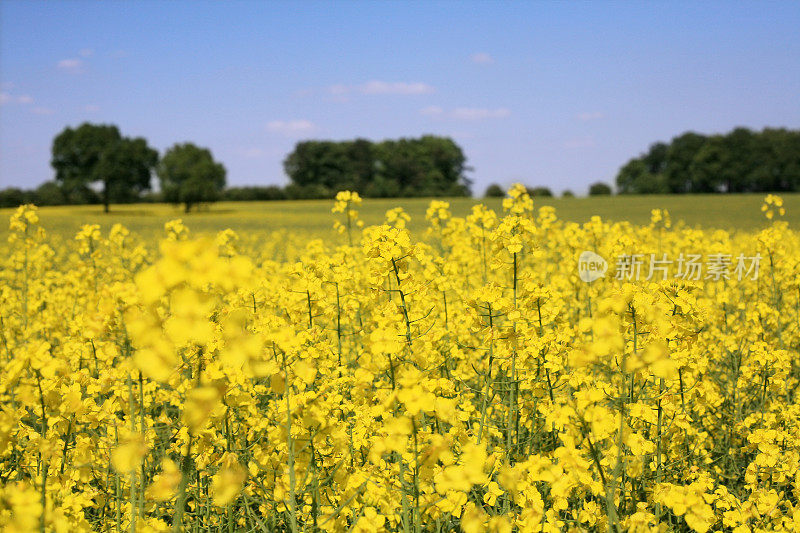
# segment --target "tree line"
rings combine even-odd
[[[0,190],[0,208],[7,207],[16,207],[23,204],[32,203],[41,206],[51,206],[77,204],[102,205],[102,193],[90,188],[82,190],[75,196],[68,196],[63,188],[54,181],[47,181],[34,189],[26,190],[15,187],[11,187]],[[289,184],[285,186],[270,185],[264,186],[229,186],[220,191],[217,197],[217,201],[272,201],[289,200],[332,199],[336,194],[313,186],[305,187]],[[130,201],[138,203],[165,203],[165,195],[160,191],[149,190],[142,193]]]
[[[331,198],[340,190],[354,190],[367,197],[432,196],[465,196],[470,194],[470,181],[465,174],[469,169],[462,149],[450,138],[429,135],[418,138],[404,138],[374,143],[364,139],[349,141],[300,141],[282,163],[291,183],[284,187],[274,186],[226,187],[226,171],[223,165],[215,160],[209,150],[190,143],[176,144],[161,156],[141,137],[124,137],[115,125],[84,123],[74,129],[67,127],[55,137],[52,146],[51,165],[55,171],[54,180],[46,182],[33,190],[10,188],[0,191],[0,207],[10,207],[29,202],[40,205],[103,204],[107,213],[112,203],[148,202],[164,201],[184,205],[187,211],[199,204],[222,200],[241,201]],[[154,173],[160,181],[160,191],[152,191],[151,183]]]
[[[629,161],[619,170],[616,180],[618,192],[622,194],[742,193],[751,192],[800,192],[800,131],[794,130],[766,128],[759,132],[740,127],[726,134],[709,135],[687,132],[672,139],[669,143],[659,142],[652,145],[646,153]]]
[[[103,204],[107,212],[112,203],[147,202],[167,202],[184,205],[187,211],[200,204],[218,200],[249,201],[332,198],[338,190],[353,190],[365,197],[442,196],[470,196],[471,181],[466,175],[471,169],[461,148],[450,138],[430,135],[373,142],[365,139],[342,141],[311,140],[298,142],[282,163],[290,182],[287,186],[226,187],[226,169],[214,159],[210,150],[188,143],[175,144],[161,156],[141,137],[124,137],[115,125],[85,123],[75,128],[67,127],[53,139],[51,163],[55,177],[33,190],[9,188],[0,191],[0,207],[14,207],[23,203],[43,205],[83,204]],[[616,176],[617,191],[622,194],[715,193],[729,192],[800,192],[800,131],[768,128],[758,133],[742,127],[726,134],[709,135],[687,132],[672,139],[669,143],[657,142],[645,153],[627,162]],[[601,181],[590,186],[590,195],[611,194],[612,189]],[[493,183],[486,190],[485,196],[503,196],[505,191]],[[546,187],[531,188],[532,193],[540,197],[553,195]],[[151,185],[153,174],[159,179],[160,191],[153,191]]]
[[[190,143],[176,143],[160,157],[157,151],[149,147],[144,137],[131,138],[122,136],[117,126],[85,123],[74,129],[67,126],[53,141],[51,165],[55,171],[55,184],[67,203],[86,203],[99,197],[107,213],[111,203],[126,203],[139,200],[144,192],[150,190],[153,172],[159,177],[163,200],[176,204],[183,203],[187,212],[197,204],[216,200],[225,186],[226,171],[223,165],[215,161],[210,151]],[[55,193],[54,187],[48,185],[49,192]]]
[[[127,203],[145,201],[165,201],[175,204],[183,204],[187,212],[198,204],[218,200],[225,186],[226,171],[223,165],[215,161],[210,151],[190,143],[178,143],[169,148],[162,156],[141,137],[134,138],[122,136],[117,126],[113,125],[84,123],[76,128],[67,127],[54,138],[51,151],[51,165],[55,172],[54,179],[30,191],[12,187],[0,191],[0,207],[13,207],[25,203],[34,203],[38,205],[103,204],[107,213],[112,203]],[[153,173],[159,178],[161,191],[157,193],[150,192]]]
[[[613,194],[613,190],[611,186],[604,182],[594,182],[588,187],[588,196],[604,196]],[[537,186],[533,187],[527,186],[525,191],[533,198],[538,198],[555,197],[552,191],[549,187],[543,186]],[[484,198],[502,198],[506,196],[506,189],[496,183],[492,183],[486,189],[484,193]],[[575,193],[568,189],[561,191],[561,198],[571,198],[575,197]]]
[[[461,148],[451,138],[426,135],[419,138],[404,138],[374,142],[364,139],[337,142],[316,140],[299,142],[283,163],[285,173],[294,185],[301,187],[316,187],[323,193],[350,190],[369,197],[469,196],[471,182],[465,174],[472,169],[466,165],[466,158]]]

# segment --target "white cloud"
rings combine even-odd
[[[94,52],[93,49],[89,48],[84,48],[79,51],[79,55],[82,57],[88,57],[92,56]]]
[[[100,110],[99,106],[95,104],[88,104],[83,107],[84,112],[96,112]]]
[[[32,110],[33,113],[39,115],[50,115],[54,114],[54,110],[44,107],[34,107]]]
[[[408,95],[428,94],[434,92],[434,88],[427,84],[419,82],[414,82],[410,83],[404,82],[388,82],[376,80],[372,80],[361,86],[359,91],[365,94],[385,94]]]
[[[337,84],[329,87],[329,92],[334,95],[341,95],[349,93],[351,91],[351,87],[343,84]]]
[[[353,87],[342,84],[337,84],[332,86],[328,87],[327,91],[329,94],[326,98],[326,100],[330,100],[336,102],[348,102],[350,98],[349,94],[353,91]]]
[[[299,89],[293,92],[293,96],[300,98],[312,96],[315,93],[314,89],[308,88],[302,88],[304,89]]]
[[[83,72],[84,63],[81,59],[75,58],[70,58],[61,60],[57,63],[57,67],[62,70],[67,72],[74,73],[78,73]]]
[[[270,121],[266,126],[267,130],[277,133],[292,137],[309,133],[318,129],[311,121],[303,119],[287,120],[278,120]]]
[[[328,87],[328,92],[338,99],[343,99],[347,94],[356,93],[367,95],[414,95],[429,94],[435,92],[434,87],[422,82],[390,82],[378,80],[372,80],[360,85],[353,85],[337,84]]]
[[[474,53],[471,57],[472,62],[479,64],[490,64],[494,63],[494,58],[490,54],[483,52],[479,53]]]
[[[15,96],[7,92],[0,92],[0,104],[12,104],[14,103],[26,105],[31,104],[35,101],[31,96],[27,95]]]
[[[509,117],[511,113],[509,109],[504,107],[496,108],[472,108],[462,107],[446,110],[436,105],[432,105],[419,110],[421,115],[437,118],[447,118],[455,120],[468,121],[475,121],[491,119],[500,119]]]
[[[581,121],[591,121],[600,119],[605,118],[605,114],[602,112],[597,111],[593,112],[583,112],[576,115],[576,118]]]
[[[420,110],[420,114],[430,116],[438,116],[443,115],[444,111],[441,107],[433,105],[434,106],[429,106],[424,108]]]
[[[510,116],[510,111],[506,108],[486,109],[488,108],[456,108],[449,114],[452,118],[460,120],[479,120],[501,118],[505,118]]]

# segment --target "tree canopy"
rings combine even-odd
[[[152,172],[158,160],[158,152],[149,147],[144,138],[131,138],[123,137],[116,126],[110,125],[85,123],[74,129],[67,127],[53,140],[51,164],[56,172],[55,179],[60,185],[66,198],[75,203],[92,196],[90,185],[96,183],[102,184],[102,200],[107,213],[111,202],[127,202],[135,199],[144,191],[149,189]]]
[[[162,192],[166,201],[176,204],[184,204],[186,213],[198,204],[216,201],[220,196],[225,186],[226,180],[226,171],[223,165],[215,161],[211,153],[208,149],[198,147],[191,143],[184,143],[175,145],[166,152],[157,167],[157,174],[160,180]]]
[[[450,138],[428,135],[420,138],[404,138],[374,143],[364,139],[337,142],[316,140],[299,142],[284,161],[284,170],[294,185],[301,187],[323,187],[329,191],[346,190],[356,191],[363,196],[379,197],[400,196],[464,196],[470,193],[470,181],[465,174],[471,169],[466,166],[466,159],[460,147]]]
[[[612,190],[611,186],[603,182],[596,182],[591,184],[589,188],[589,196],[596,196],[611,195],[613,191]]]
[[[620,170],[616,179],[617,187],[620,193],[648,194],[740,192],[777,192],[800,191],[800,131],[767,128],[757,133],[746,128],[737,128],[727,134],[706,136],[692,132],[688,132],[674,138],[669,144],[661,142],[653,144],[646,153],[627,162]]]

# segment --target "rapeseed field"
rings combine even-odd
[[[72,240],[84,224],[98,224],[103,232],[108,232],[113,224],[119,223],[143,240],[148,248],[156,249],[166,222],[181,218],[195,236],[203,234],[213,236],[224,229],[232,229],[242,238],[268,240],[278,238],[273,233],[291,232],[300,241],[317,238],[333,242],[330,200],[295,200],[266,202],[219,202],[185,213],[182,207],[165,204],[114,204],[106,215],[101,205],[40,206],[39,214],[40,224],[47,232],[49,241],[56,239]],[[584,224],[594,216],[600,216],[606,222],[629,222],[635,225],[648,225],[653,207],[670,211],[677,227],[681,223],[692,228],[754,231],[763,228],[764,217],[760,210],[763,198],[760,194],[689,194],[683,195],[621,195],[565,198],[543,197],[534,199],[537,210],[546,205],[556,209],[559,220]],[[415,238],[420,238],[428,225],[425,215],[431,199],[419,198],[370,198],[359,207],[359,218],[367,225],[381,225],[388,210],[400,207],[411,217],[406,227]],[[497,212],[502,213],[502,198],[447,198],[452,216],[463,218],[470,214],[474,205],[481,204]],[[800,194],[793,193],[782,196],[787,211],[783,219],[795,228],[800,222]],[[0,241],[6,241],[9,226],[3,222],[0,226]],[[0,219],[9,219],[15,209],[3,208],[0,212]]]
[[[329,215],[335,238],[317,239],[307,232],[222,230],[211,237],[176,219],[149,233],[87,223],[69,237],[47,233],[34,205],[13,212],[0,259],[0,526],[3,531],[396,531],[533,532],[800,531],[800,234],[784,220],[789,215],[781,198],[770,195],[742,217],[761,217],[757,227],[734,232],[673,224],[669,210],[653,209],[647,222],[611,222],[596,215],[584,223],[562,220],[554,208],[537,206],[520,185],[493,209],[479,204],[457,217],[447,201],[430,201],[423,218],[389,206],[378,223],[364,223],[359,195],[340,192]]]

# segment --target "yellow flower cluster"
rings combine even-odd
[[[287,233],[195,236],[179,219],[166,224],[161,242],[147,242],[118,224],[105,233],[97,224],[82,227],[72,242],[51,241],[40,227],[36,207],[23,205],[11,216],[9,238],[0,255],[0,531],[397,531],[534,532],[799,531],[800,515],[800,234],[778,221],[750,234],[691,229],[656,208],[645,227],[593,218],[584,224],[563,222],[549,206],[536,209],[523,186],[512,187],[501,215],[479,204],[464,218],[452,215],[446,202],[431,202],[427,232],[410,233],[408,215],[399,208],[387,211],[385,224],[358,229],[358,194],[339,192],[333,211],[345,215],[336,242],[306,239]],[[607,259],[634,254],[677,257],[684,252],[764,258],[758,276],[651,280],[616,279],[612,272],[588,284],[579,277],[578,258],[586,250]],[[783,212],[780,198],[765,199],[767,218]]]
[[[359,228],[363,227],[363,221],[359,220],[358,215],[358,211],[354,208],[362,204],[362,200],[357,192],[347,191],[341,191],[336,194],[334,206],[331,211],[334,214],[343,213],[345,218],[345,223],[343,224],[338,220],[334,222],[334,229],[340,233],[347,233],[349,244],[352,245],[352,233],[354,224]]]
[[[781,197],[773,194],[768,194],[765,198],[761,208],[767,219],[772,220],[776,212],[782,218],[785,214],[785,209],[783,206],[783,201]]]

